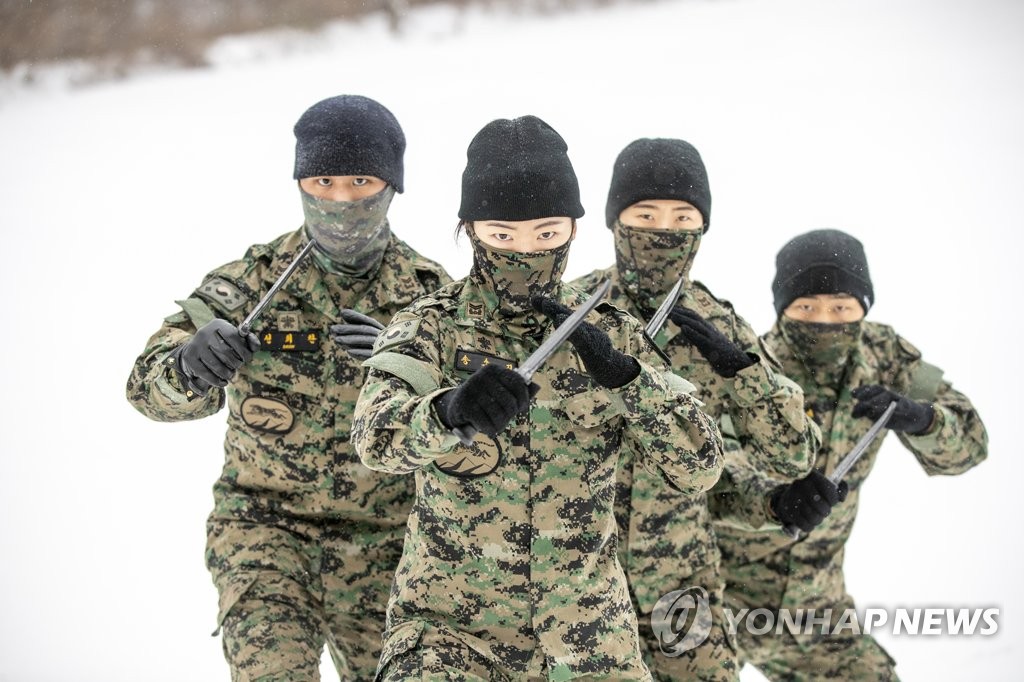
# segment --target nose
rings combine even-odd
[[[537,248],[535,244],[517,240],[512,246],[511,251],[518,253],[531,253],[542,249]]]
[[[354,201],[359,198],[355,189],[347,186],[340,186],[338,187],[334,187],[331,193],[331,199],[334,201],[338,201],[349,202]]]

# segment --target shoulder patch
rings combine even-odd
[[[225,279],[218,277],[212,277],[206,281],[196,290],[197,294],[226,311],[231,312],[242,306],[247,299],[236,285]]]
[[[915,400],[934,401],[941,387],[944,373],[942,369],[925,361],[920,360],[913,372],[907,392],[908,396]]]
[[[375,354],[384,350],[396,347],[404,344],[416,338],[417,333],[421,320],[417,318],[415,319],[408,319],[399,323],[390,326],[378,335],[374,345],[373,352]]]

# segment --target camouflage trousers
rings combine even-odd
[[[387,599],[394,570],[401,553],[403,529],[343,529],[298,523],[286,527],[212,518],[208,525],[207,563],[219,592],[218,630],[222,633],[223,650],[234,682],[252,681],[318,680],[321,653],[326,644],[341,680],[372,680],[380,654]]]
[[[740,679],[736,644],[726,625],[726,620],[723,608],[724,587],[717,569],[710,567],[695,574],[682,583],[699,586],[707,590],[711,616],[710,630],[706,639],[697,646],[676,656],[667,656],[651,626],[651,614],[638,612],[639,635],[644,658],[655,680],[659,682],[697,681],[704,682],[736,682]],[[638,604],[634,597],[634,608]]]
[[[895,662],[871,636],[842,631],[800,635],[799,639],[786,627],[775,627],[765,634],[756,634],[747,627],[747,618],[736,623],[736,639],[738,644],[740,665],[750,663],[772,681],[807,682],[825,679],[860,682],[897,681]],[[770,557],[766,562],[750,564],[733,572],[736,583],[727,584],[726,605],[737,615],[746,609],[750,612],[763,608],[773,613],[775,623],[781,623],[778,612],[787,580],[783,568],[773,565]],[[820,614],[831,608],[833,630],[840,613],[854,608],[853,598],[841,591],[838,595],[821,594],[808,595],[807,604]]]
[[[471,635],[423,621],[411,621],[402,624],[392,630],[385,643],[377,678],[380,682],[446,682],[454,680],[469,682],[539,682],[550,679],[544,670],[542,657],[535,656],[526,673],[513,672],[489,651],[487,645]],[[652,681],[651,675],[642,661],[637,660],[636,665],[595,674],[570,678],[584,682],[601,682]]]
[[[896,663],[871,635],[830,635],[810,645],[800,643],[788,632],[758,636],[746,632],[740,627],[741,660],[754,666],[771,681],[806,682],[827,679],[840,680],[844,682],[875,682],[886,681],[899,682],[894,668]]]

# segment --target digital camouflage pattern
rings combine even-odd
[[[323,271],[354,276],[363,276],[378,267],[391,240],[390,225],[385,217],[396,190],[389,185],[375,194],[353,201],[334,201],[314,196],[304,191],[300,191],[305,222],[305,228],[316,243],[313,251],[314,257],[319,258]]]
[[[432,405],[433,398],[469,377],[473,369],[493,361],[516,367],[554,330],[550,321],[524,310],[514,318],[498,294],[522,285],[522,277],[500,271],[516,265],[487,260],[466,278],[422,299],[398,315],[378,339],[356,413],[353,434],[362,459],[372,469],[416,473],[416,501],[389,606],[387,636],[379,674],[384,680],[442,679],[433,663],[436,641],[460,652],[454,660],[482,659],[490,670],[482,679],[650,679],[639,652],[636,620],[616,553],[614,482],[621,451],[629,450],[673,489],[694,494],[710,488],[720,475],[720,436],[715,426],[652,351],[635,320],[603,302],[587,319],[607,332],[618,349],[639,359],[642,373],[625,387],[604,390],[591,380],[570,343],[563,344],[532,379],[541,386],[527,413],[521,414],[494,440],[479,433],[472,447],[465,447],[443,427]],[[586,297],[566,286],[552,292],[565,306],[577,307]],[[524,270],[536,265],[526,258],[519,263]]]
[[[263,345],[224,390],[211,389],[205,397],[186,396],[166,358],[215,315],[238,325],[305,244],[301,228],[268,244],[252,246],[242,259],[214,270],[149,341],[136,362],[127,386],[127,398],[143,414],[160,422],[206,418],[228,404],[224,469],[214,488],[215,505],[208,522],[207,564],[220,593],[219,623],[223,625],[225,653],[237,679],[257,678],[279,666],[300,671],[318,661],[325,639],[329,643],[345,679],[367,678],[376,666],[388,590],[401,550],[405,523],[414,495],[412,478],[369,471],[360,462],[349,440],[352,414],[365,371],[348,354],[335,348],[328,335],[328,325],[342,321],[338,310],[351,307],[386,324],[398,309],[450,280],[439,265],[423,258],[394,236],[377,271],[363,278],[325,274],[312,260],[303,261],[253,326]],[[312,679],[298,671],[294,679]]]
[[[703,404],[702,410],[723,425],[723,432],[733,434],[732,444],[742,446],[751,460],[782,477],[797,478],[807,473],[819,435],[804,415],[802,390],[782,375],[759,343],[756,334],[729,303],[715,298],[702,283],[687,280],[677,304],[696,311],[741,348],[757,353],[762,359],[730,379],[718,376],[696,348],[687,342],[674,322],[669,319],[654,340],[669,359],[674,372],[697,386],[694,394]],[[720,600],[723,585],[715,536],[704,493],[681,496],[644,469],[629,452],[624,452],[617,484],[616,513],[620,530],[620,560],[626,572],[640,620],[647,622],[658,598],[671,591],[699,584]],[[685,243],[678,245],[662,240],[641,250],[632,238],[633,249],[617,235],[617,267],[596,271],[572,283],[581,290],[590,290],[603,278],[612,278],[609,302],[644,320],[649,317],[680,276],[671,263],[677,247],[689,254]],[[718,601],[713,632],[701,646],[674,659],[663,655],[650,628],[646,628],[646,659],[657,679],[737,680],[735,654]],[[731,463],[728,450],[725,465],[727,471]],[[687,232],[687,236],[698,237],[701,232]]]
[[[617,222],[613,227],[616,262],[615,266],[616,282],[620,291],[619,297],[625,303],[629,303],[645,321],[649,316],[648,312],[656,310],[664,297],[684,274],[689,282],[689,273],[701,243],[703,232],[699,230],[671,230],[630,227]],[[587,279],[598,279],[613,270],[591,272]]]
[[[769,495],[782,481],[774,480],[742,460],[743,452],[730,462],[728,488],[711,495],[712,511],[723,520],[716,527],[722,552],[727,604],[732,608],[813,609],[820,613],[830,608],[837,621],[844,609],[855,607],[852,598],[846,593],[842,569],[844,548],[856,517],[860,488],[873,466],[884,437],[884,430],[845,477],[850,493],[818,527],[795,542],[781,531],[768,506]],[[897,434],[899,440],[911,451],[928,474],[961,474],[987,457],[987,433],[971,402],[942,378],[941,370],[923,361],[919,351],[887,325],[864,321],[842,374],[832,367],[824,376],[804,364],[777,324],[762,340],[782,363],[783,371],[803,386],[809,411],[822,430],[823,442],[814,465],[828,476],[871,425],[872,419],[851,417],[854,401],[850,392],[863,385],[879,384],[916,400],[932,402],[936,417],[931,429],[921,435]],[[740,627],[741,654],[773,679],[895,679],[891,658],[869,637],[821,638],[820,627],[811,633],[756,638]],[[815,383],[814,375],[837,378],[832,386]],[[827,667],[811,667],[827,660]]]

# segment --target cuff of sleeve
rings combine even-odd
[[[179,365],[180,346],[167,354],[160,362],[164,369],[156,379],[155,386],[167,399],[174,403],[182,403],[189,402],[205,397],[196,393],[185,385]],[[207,394],[216,393],[217,389],[212,388]]]
[[[913,442],[915,446],[925,451],[940,448],[940,439],[943,429],[949,418],[947,410],[940,405],[932,403],[932,406],[934,415],[932,423],[928,430],[920,434],[903,434]]]
[[[674,407],[674,394],[667,381],[658,370],[643,362],[639,361],[640,373],[629,383],[621,387],[613,389],[606,389],[615,402],[621,402],[623,416],[628,419],[651,415],[669,413]]]
[[[749,407],[775,393],[779,387],[774,374],[758,356],[758,361],[752,365],[737,372],[731,383],[731,393],[737,405],[741,407]]]
[[[417,450],[432,456],[425,459],[429,461],[450,451],[459,443],[459,439],[443,424],[434,406],[434,401],[439,395],[453,389],[449,388],[440,388],[422,397],[419,405],[414,409],[410,426],[411,431],[417,434]]]

